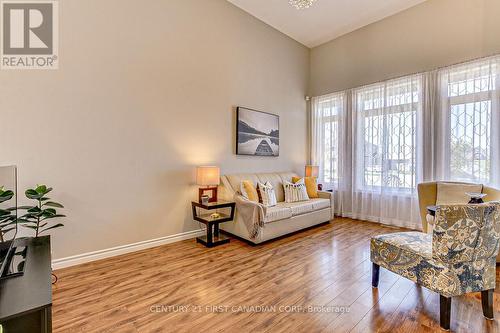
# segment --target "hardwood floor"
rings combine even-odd
[[[53,309],[53,332],[313,332],[439,332],[439,295],[381,268],[379,289],[371,289],[371,263],[369,259],[369,240],[372,235],[400,231],[376,224],[347,219],[337,218],[333,222],[271,242],[254,247],[233,238],[230,244],[210,249],[189,240],[56,271],[60,281],[54,286]],[[494,294],[495,320],[488,321],[482,317],[480,292],[453,299],[451,331],[460,332],[500,332],[500,295]],[[342,307],[348,308],[350,312],[342,312]],[[311,313],[310,305],[317,307]],[[499,274],[497,269],[497,287],[499,282]]]

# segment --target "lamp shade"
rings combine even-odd
[[[219,167],[215,166],[200,166],[198,167],[197,168],[197,184],[200,185],[204,186],[215,185],[219,185],[220,183],[220,171]]]
[[[305,176],[308,177],[318,177],[319,175],[319,167],[317,166],[310,165],[306,165],[305,168]]]

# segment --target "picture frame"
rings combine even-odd
[[[199,196],[199,202],[202,203],[208,199],[208,203],[215,202],[217,202],[218,199],[217,194],[217,186],[212,186],[214,187],[207,187],[199,188],[199,193],[198,198]]]
[[[262,156],[279,157],[279,115],[239,106],[236,109],[236,155]]]

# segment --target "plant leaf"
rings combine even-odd
[[[54,214],[56,215],[52,215],[41,218],[41,222],[42,221],[49,219],[58,218],[66,217],[66,215],[60,214]]]
[[[10,228],[8,229],[4,229],[3,228],[2,233],[4,233],[4,234],[10,231],[16,229],[14,228]]]
[[[26,223],[35,223],[36,225],[36,221],[29,220],[27,217],[20,217],[22,218],[18,218],[19,223],[25,224]]]
[[[10,217],[5,217],[0,219],[0,225],[6,225],[16,221],[16,217],[14,216],[8,216]]]
[[[16,208],[19,208],[17,209],[24,210],[28,210],[32,208],[33,207],[35,206],[21,206]]]
[[[2,226],[3,224],[3,226],[17,223],[17,219],[14,217],[13,217],[9,219],[5,219],[0,222],[0,226]]]
[[[48,230],[60,227],[62,227],[65,225],[61,223],[60,223],[55,225],[42,230],[42,231],[39,232],[39,234],[43,232],[48,231]]]
[[[45,185],[41,184],[36,186],[38,187],[34,190],[38,193],[41,194],[44,196],[53,190],[53,188],[48,187]]]
[[[28,213],[37,213],[42,211],[39,207],[35,206],[32,207],[28,209]]]
[[[42,205],[47,206],[60,208],[64,208],[64,206],[63,205],[56,202],[49,201],[45,203]]]
[[[37,185],[37,187],[35,189],[36,192],[40,194],[45,194],[45,193],[47,190],[47,186],[42,184],[41,185]]]
[[[29,189],[25,191],[26,198],[33,199],[37,200],[43,197],[44,195],[43,193],[39,194],[36,190],[32,189]]]
[[[0,203],[2,203],[9,200],[14,196],[14,192],[10,190],[8,190],[0,192]]]
[[[55,215],[57,213],[55,209],[53,208],[47,208],[42,211],[44,214],[44,215],[48,214],[49,215]]]
[[[9,215],[10,217],[11,213],[11,212],[7,210],[1,209],[0,210],[0,217],[7,215]]]
[[[25,225],[25,227],[35,230],[38,228],[35,226]]]

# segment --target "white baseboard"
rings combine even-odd
[[[52,267],[54,270],[94,261],[124,254],[163,245],[201,236],[205,234],[205,229],[200,229],[163,237],[115,247],[91,252],[81,254],[63,258],[52,260]]]

